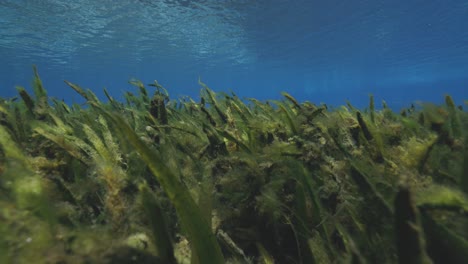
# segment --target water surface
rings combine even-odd
[[[444,93],[450,93],[460,100],[468,97],[468,2],[460,0],[410,1],[388,1],[366,0],[344,1],[333,0],[325,1],[287,0],[233,1],[207,0],[203,1],[95,0],[1,0],[0,5],[0,96],[16,95],[15,85],[29,86],[31,78],[31,65],[36,64],[50,95],[72,102],[81,100],[63,83],[64,79],[77,83],[102,95],[102,88],[107,87],[115,97],[132,88],[126,82],[133,77],[151,83],[155,78],[166,87],[173,97],[184,95],[197,97],[199,89],[198,77],[216,91],[233,89],[239,96],[263,99],[278,98],[280,91],[286,90],[300,99],[331,104],[343,104],[347,98],[358,105],[365,105],[370,92],[397,108],[417,100],[441,101]]]

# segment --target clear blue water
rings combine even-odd
[[[32,74],[31,65],[35,63],[50,95],[71,102],[80,102],[80,98],[62,82],[65,79],[91,89],[101,96],[104,86],[117,98],[125,91],[134,89],[127,82],[133,77],[149,83],[156,79],[169,90],[172,97],[187,95],[197,98],[200,87],[197,83],[199,77],[215,91],[235,91],[239,96],[266,99],[279,99],[281,91],[287,91],[299,99],[338,105],[343,104],[347,99],[359,106],[366,106],[370,92],[397,109],[417,100],[441,102],[445,93],[452,94],[459,103],[468,98],[468,1],[462,0],[403,1],[363,0],[346,1],[266,0],[255,1],[239,0],[207,0],[203,1],[161,0],[74,0],[0,0],[0,97],[16,95],[15,85],[29,86]]]

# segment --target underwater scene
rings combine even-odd
[[[468,263],[468,55],[468,2],[464,0],[403,1],[219,0],[0,0],[0,245],[0,264],[19,263],[166,263],[170,264],[263,263],[350,263]]]

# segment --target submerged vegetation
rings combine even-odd
[[[137,80],[129,82],[138,90],[125,93],[125,102],[119,102],[104,90],[108,102],[101,102],[94,93],[70,82],[65,83],[87,100],[86,106],[69,105],[48,96],[35,68],[32,95],[18,86],[19,98],[0,99],[0,263],[464,263],[468,256],[468,114],[447,95],[444,106],[425,104],[395,113],[385,105],[378,111],[371,95],[368,109],[356,109],[351,104],[335,109],[300,101],[283,92],[284,100],[263,102],[250,98],[247,103],[233,94],[215,93],[201,82],[200,103],[188,98],[174,101],[158,82],[146,86]]]

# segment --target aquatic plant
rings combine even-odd
[[[468,114],[454,105],[451,96],[445,96],[445,105],[424,104],[420,107],[411,106],[396,114],[386,105],[379,111],[375,106],[374,97],[370,96],[368,109],[357,109],[348,102],[346,106],[335,108],[300,101],[285,91],[281,100],[261,102],[253,98],[242,100],[234,94],[217,93],[200,81],[201,98],[199,103],[190,98],[171,99],[167,90],[156,81],[148,86],[137,80],[129,81],[138,90],[124,93],[124,102],[120,102],[105,89],[105,101],[74,83],[66,81],[67,85],[86,100],[86,106],[66,103],[49,97],[34,67],[32,91],[18,86],[18,98],[0,99],[0,203],[3,208],[0,213],[0,262],[86,262],[113,263],[137,258],[139,262],[164,263],[345,263],[459,263],[467,258],[468,166]]]

